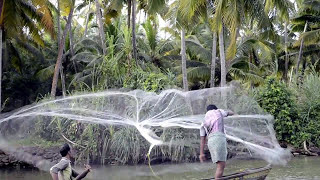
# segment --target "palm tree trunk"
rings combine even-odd
[[[285,28],[284,26],[285,30],[284,29],[285,33],[284,31],[285,39],[285,68],[284,77],[285,81],[288,81],[288,67],[289,63],[288,48],[288,39],[287,26],[288,24],[286,20],[285,24]]]
[[[138,20],[138,24],[141,24],[141,18],[143,14],[141,13],[140,12]]]
[[[73,36],[72,27],[72,23],[70,23],[69,28],[69,38],[70,48],[70,52],[71,56],[74,56],[73,41]]]
[[[301,76],[304,77],[305,72],[307,65],[307,61],[305,58],[303,61],[302,67]]]
[[[72,23],[71,21],[69,28],[69,33],[70,47],[70,52],[72,58],[74,56],[73,41],[73,36],[72,27]],[[75,59],[73,59],[72,64],[73,62],[74,69],[77,74],[77,69],[75,61]]]
[[[127,17],[127,21],[128,29],[130,29],[130,24],[131,10],[132,6],[131,5],[131,0],[128,0],[128,5],[127,3],[128,7],[128,10],[127,8],[128,12]]]
[[[1,94],[2,96],[2,35],[3,31],[1,26],[0,29],[0,114],[2,110],[2,103],[1,99],[2,101],[1,97],[2,98]]]
[[[66,89],[65,82],[65,78],[63,70],[63,66],[61,64],[60,71],[61,83],[62,87],[62,91],[63,97],[66,97]]]
[[[65,44],[65,39],[72,20],[73,14],[73,7],[72,7],[68,16],[67,24],[66,27],[63,32],[63,35],[60,41],[59,47],[57,60],[56,62],[54,74],[52,83],[51,96],[52,97],[54,98],[56,94],[56,90],[57,86],[59,72],[61,67],[62,61],[63,52]]]
[[[61,29],[60,16],[60,5],[59,0],[56,2],[58,3],[57,6],[58,6],[57,9],[57,38],[58,48],[60,44],[61,33]]]
[[[2,50],[3,46],[2,39],[3,28],[3,24],[0,24],[0,114],[1,112],[3,107],[2,106]],[[0,19],[3,18],[4,6],[4,4],[5,0],[1,0],[0,5]]]
[[[136,34],[135,30],[136,26],[135,28],[136,24],[135,22],[136,18],[136,12],[135,14],[136,8],[136,0],[132,0],[132,38],[133,52],[133,56],[136,62],[137,65],[137,54],[136,39]]]
[[[298,75],[299,69],[299,65],[301,61],[302,56],[302,52],[303,48],[304,38],[301,39],[299,54],[296,68],[296,75],[298,79],[298,77],[299,73]],[[306,31],[308,22],[306,22],[304,29],[304,34]]]
[[[89,6],[88,13],[86,18],[85,29],[84,36],[82,37],[86,37],[87,36],[87,32],[89,20],[91,7],[91,1],[89,1]]]
[[[216,66],[215,68],[216,62],[216,49],[217,39],[217,35],[215,31],[213,34],[213,38],[212,53],[211,68],[211,72],[210,87],[214,87],[215,83],[215,70]]]
[[[95,0],[96,6],[96,14],[98,22],[99,30],[100,38],[103,51],[103,55],[107,55],[106,54],[107,50],[106,52],[105,39],[104,29],[103,26],[102,17],[100,5],[98,1],[99,0]]]
[[[185,36],[185,31],[183,28],[181,31],[181,49],[182,65],[182,69],[183,81],[183,85],[184,91],[188,91],[188,82],[187,77],[186,60],[186,53]]]
[[[226,85],[226,64],[225,55],[224,42],[223,27],[222,28],[219,33],[219,49],[220,53],[221,69],[221,81],[220,86],[223,87]]]

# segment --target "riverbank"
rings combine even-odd
[[[50,165],[58,162],[61,158],[60,154],[58,153],[59,151],[59,147],[55,146],[56,147],[46,147],[46,148],[38,146],[31,147],[27,146],[23,147],[21,147],[14,150],[10,150],[8,149],[4,150],[0,150],[0,168],[4,168],[2,167],[9,168],[21,168],[19,167],[26,168],[36,168],[41,169],[41,163],[45,162],[47,163],[49,167]]]

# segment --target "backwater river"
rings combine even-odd
[[[214,171],[214,165],[208,161],[205,163],[193,163],[171,164],[166,164],[152,165],[152,168],[156,176],[155,176],[147,165],[127,166],[94,166],[92,172],[84,179],[101,180],[157,180],[162,179],[169,180],[200,179],[213,177]],[[309,180],[320,180],[320,157],[295,157],[285,166],[273,166],[271,171],[267,177],[267,180],[293,180],[297,179],[302,180],[304,179]],[[50,173],[43,171],[19,169],[0,169],[0,180],[50,180],[51,178]],[[268,165],[264,161],[258,160],[247,160],[233,159],[227,161],[227,165],[225,170],[225,174],[229,174],[250,168],[262,167]],[[82,168],[75,168],[80,172]]]

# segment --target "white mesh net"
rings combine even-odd
[[[2,115],[0,122],[0,128],[2,141],[26,138],[31,131],[35,131],[36,123],[43,121],[73,120],[81,122],[117,126],[131,126],[137,129],[140,134],[150,143],[149,153],[155,145],[169,145],[180,142],[175,133],[182,129],[186,132],[183,136],[188,135],[189,139],[195,136],[194,141],[199,141],[195,135],[200,126],[206,112],[206,106],[210,104],[214,104],[221,109],[229,109],[238,114],[225,118],[225,127],[228,140],[232,140],[227,144],[232,151],[242,151],[246,152],[252,156],[263,159],[272,164],[285,164],[288,160],[290,156],[289,150],[282,149],[277,142],[273,128],[273,118],[262,110],[253,99],[247,96],[237,88],[229,87],[224,88],[214,88],[185,92],[177,90],[168,90],[164,91],[159,94],[137,90],[128,92],[112,91],[108,91],[96,93],[77,95],[55,100],[40,102],[32,106],[25,107],[15,112]],[[171,128],[176,130],[170,133],[164,134]],[[69,124],[59,124],[66,126]]]

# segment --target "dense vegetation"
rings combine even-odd
[[[0,50],[1,74],[0,79],[1,109],[4,113],[29,104],[45,97],[65,96],[84,91],[94,92],[109,89],[140,89],[157,92],[169,88],[180,88],[186,90],[192,90],[225,85],[234,80],[239,81],[244,89],[255,92],[258,103],[275,117],[275,128],[278,140],[301,148],[303,143],[320,147],[320,76],[320,54],[319,49],[320,35],[320,2],[315,0],[233,0],[103,0],[0,0],[0,33],[1,41]],[[73,141],[84,142],[85,146],[92,148],[83,150],[81,155],[96,158],[105,155],[107,150],[121,156],[117,161],[124,163],[138,163],[141,158],[139,152],[146,151],[145,142],[130,128],[118,129],[96,125],[70,124],[62,127],[57,120],[55,124],[39,124],[36,128],[43,128],[53,134],[37,134],[48,140],[60,136],[59,132],[68,131],[67,136]],[[169,148],[156,150],[164,157],[178,161],[196,158],[192,146],[188,148],[182,147],[176,148],[190,153],[179,153]],[[121,145],[132,142],[132,137],[140,145],[134,144],[122,147]]]

